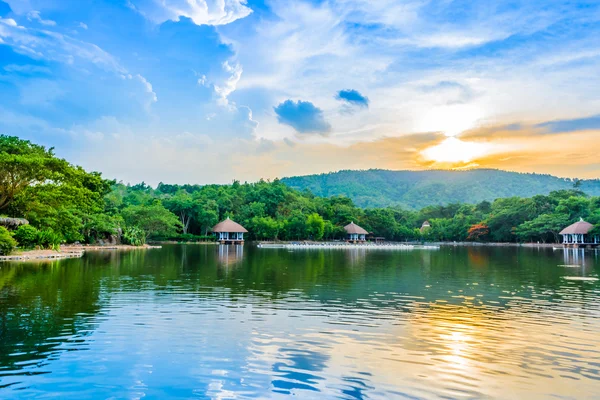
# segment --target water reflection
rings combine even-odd
[[[260,398],[296,395],[302,398],[547,398],[594,397],[600,390],[600,351],[596,345],[600,332],[600,284],[596,281],[572,281],[564,278],[573,275],[598,277],[598,252],[567,253],[550,249],[443,248],[435,252],[310,251],[262,250],[248,246],[172,246],[150,251],[89,253],[85,258],[47,264],[3,264],[0,273],[0,397],[29,397],[52,393],[64,398],[101,397],[128,398],[151,397]]]
[[[217,245],[218,251],[218,260],[221,265],[226,267],[231,266],[237,264],[242,261],[244,253],[244,245]]]

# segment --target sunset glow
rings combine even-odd
[[[581,22],[600,10],[600,5],[568,6],[557,0],[542,3],[520,1],[511,8],[501,1],[469,2],[458,8],[454,2],[335,0],[325,2],[308,0],[288,1],[145,0],[88,2],[91,8],[106,2],[94,16],[71,9],[64,1],[0,0],[0,131],[60,149],[60,155],[88,169],[129,182],[159,182],[222,183],[360,168],[407,169],[485,167],[585,177],[600,177],[600,164],[593,161],[600,122],[598,71],[600,64],[599,25]]]
[[[444,163],[455,163],[459,162],[466,163],[483,156],[487,155],[491,150],[492,146],[488,144],[472,142],[467,142],[455,137],[448,137],[439,144],[425,149],[422,152],[423,157],[427,160]]]

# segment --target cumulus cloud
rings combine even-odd
[[[178,21],[181,16],[192,19],[196,25],[225,25],[247,16],[252,13],[252,9],[247,6],[246,0],[163,0],[159,2],[154,0],[129,0],[129,6],[139,12],[147,18],[156,22],[161,23],[168,20]]]
[[[350,89],[345,89],[347,90],[342,90],[337,93],[336,98],[337,99],[351,105],[363,108],[368,108],[369,104],[369,99],[356,90]]]
[[[279,123],[288,125],[295,129],[298,133],[319,133],[323,134],[328,132],[332,129],[330,125],[325,119],[322,110],[310,102],[306,101],[299,101],[295,102],[291,100],[287,100],[274,108]]]
[[[224,106],[229,104],[228,96],[236,90],[237,85],[241,78],[243,71],[242,66],[238,63],[231,65],[229,61],[225,61],[222,65],[223,70],[229,74],[229,76],[225,82],[221,85],[214,85],[214,89],[219,97],[218,103]],[[206,77],[202,76],[198,81],[198,83],[204,85],[206,82]]]

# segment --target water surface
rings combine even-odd
[[[88,253],[84,258],[46,263],[0,264],[0,398],[284,398],[291,394],[303,399],[420,398],[597,398],[600,391],[600,253],[596,251],[554,251],[550,249],[444,247],[437,251],[295,250],[227,246],[171,245],[159,250]]]

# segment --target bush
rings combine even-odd
[[[128,227],[124,229],[123,234],[123,242],[130,245],[137,246],[141,246],[145,244],[146,240],[146,234],[143,229],[136,226],[131,226],[133,227]]]
[[[50,229],[47,229],[39,231],[37,239],[37,243],[42,249],[60,250],[60,244],[64,241],[63,237],[59,234]]]
[[[13,232],[13,236],[17,241],[19,246],[25,248],[32,248],[38,244],[39,231],[34,227],[30,225],[22,225]]]
[[[17,245],[17,243],[8,230],[4,227],[0,227],[0,255],[8,255],[14,250]]]

